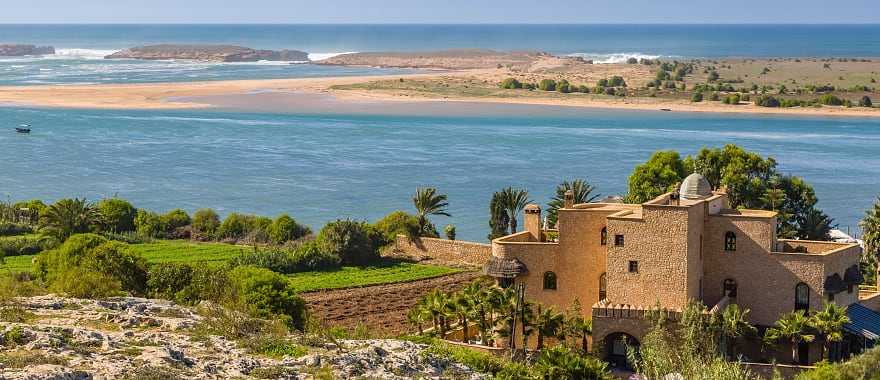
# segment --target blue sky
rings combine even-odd
[[[709,0],[695,1],[673,0],[429,0],[376,0],[372,1],[342,0],[309,1],[297,0],[2,0],[0,23],[880,23],[880,0],[851,0],[834,2],[825,0],[748,0],[726,1]]]

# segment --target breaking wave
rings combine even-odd
[[[634,58],[638,60],[645,59],[657,59],[663,57],[662,55],[654,55],[636,52],[629,53],[626,52],[622,53],[611,53],[607,54],[591,53],[575,53],[569,54],[566,56],[575,57],[580,57],[586,60],[591,60],[596,64],[605,64],[626,63],[630,58]]]

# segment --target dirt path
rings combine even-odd
[[[406,314],[423,296],[434,289],[453,291],[458,289],[468,282],[481,276],[481,271],[459,273],[435,278],[404,283],[381,285],[359,288],[331,290],[307,293],[301,295],[306,301],[310,312],[330,326],[354,327],[360,325],[367,327],[371,333],[381,333],[395,335],[406,332],[409,327],[406,320]]]

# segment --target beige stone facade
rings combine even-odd
[[[496,239],[492,243],[492,253],[495,261],[521,263],[524,268],[511,282],[525,284],[527,298],[564,311],[577,299],[582,306],[583,315],[593,318],[594,340],[599,341],[612,334],[625,333],[640,341],[647,328],[639,317],[646,310],[659,306],[672,310],[680,310],[691,300],[701,301],[710,309],[733,303],[749,309],[752,324],[769,327],[784,313],[800,308],[819,309],[829,300],[840,305],[849,305],[860,301],[859,286],[846,271],[858,266],[861,249],[855,244],[777,239],[777,214],[771,211],[730,209],[725,192],[706,190],[706,183],[690,184],[678,192],[668,193],[643,204],[604,203],[568,204],[558,210],[558,234],[540,230],[540,211],[533,204],[524,216],[526,231]],[[863,292],[861,298],[875,308],[879,298]],[[801,290],[800,304],[796,305],[796,290]],[[548,275],[556,280],[548,283]]]

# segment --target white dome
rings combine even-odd
[[[682,197],[688,199],[698,199],[710,196],[712,195],[712,186],[705,177],[698,173],[693,173],[684,179],[680,187],[679,192]]]

